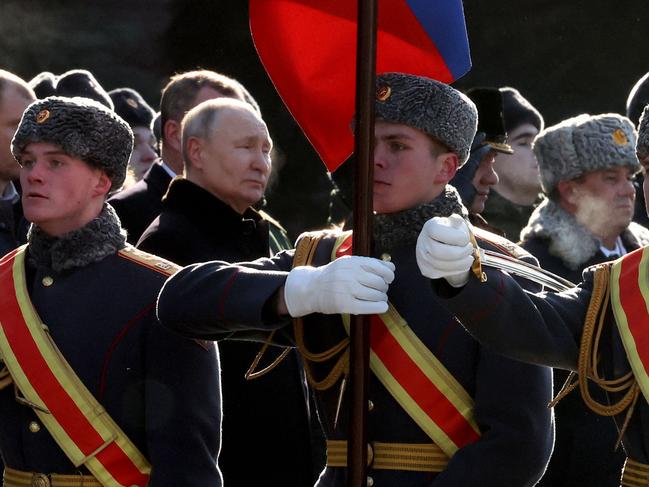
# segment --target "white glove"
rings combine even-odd
[[[293,317],[300,317],[312,313],[337,314],[379,314],[388,311],[387,290],[394,277],[394,264],[373,258],[357,256],[343,256],[322,267],[313,267],[301,266],[293,268],[289,273],[284,286],[284,298],[289,314]]]
[[[449,217],[434,217],[425,223],[418,237],[416,247],[416,257],[418,265],[422,274],[431,279],[445,278],[452,287],[462,287],[468,282],[471,267],[474,260],[473,249],[467,224],[461,216],[454,214]]]

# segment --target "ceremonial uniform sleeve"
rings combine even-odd
[[[552,451],[554,430],[552,411],[547,406],[552,394],[552,369],[513,361],[481,348],[476,371],[475,416],[482,435],[478,441],[462,448],[453,456],[444,472],[440,473],[432,483],[434,487],[459,486],[471,487],[534,486],[543,474]]]
[[[507,274],[497,270],[489,269],[487,282],[481,283],[472,277],[466,286],[458,292],[448,292],[448,287],[438,280],[434,286],[446,306],[478,341],[499,353],[511,358],[531,363],[570,370],[576,370],[578,353],[584,319],[591,295],[593,272],[584,272],[584,281],[580,286],[561,293],[530,293],[524,290]]]
[[[148,455],[152,468],[149,487],[186,487],[221,486],[223,482],[217,464],[220,447],[221,413],[221,392],[220,388],[218,354],[215,343],[199,343],[193,340],[180,337],[154,322],[148,337],[146,361],[145,414]]]
[[[284,284],[292,262],[292,251],[281,253],[270,259],[259,259],[250,263],[232,264],[221,261],[213,261],[189,266],[182,269],[166,282],[159,296],[157,309],[160,322],[165,326],[185,336],[214,340],[228,337],[231,333],[246,330],[270,330],[282,327],[290,322],[290,317],[278,317],[273,308],[272,299]]]

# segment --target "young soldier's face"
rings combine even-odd
[[[536,157],[532,149],[533,142],[539,132],[535,126],[529,123],[525,123],[515,128],[508,133],[507,143],[514,149],[514,154],[505,154],[499,153],[496,158],[495,169],[499,176],[501,183],[509,188],[517,188],[521,193],[530,194],[541,193],[540,179]]]
[[[41,227],[47,234],[57,236],[80,228],[95,217],[103,204],[104,197],[110,188],[110,180],[102,170],[92,167],[80,159],[68,155],[58,146],[52,143],[39,142],[29,144],[23,152],[21,159],[20,179],[22,187],[22,201],[25,219]]]
[[[476,194],[468,211],[473,214],[479,214],[483,212],[491,189],[494,185],[498,184],[499,178],[494,169],[494,163],[496,156],[495,150],[491,150],[484,155],[476,171],[472,180],[472,184],[476,190]]]
[[[378,214],[399,212],[429,202],[439,195],[448,181],[452,178],[457,168],[457,159],[454,154],[446,152],[424,133],[407,125],[390,123],[378,120],[375,125],[373,208]],[[449,154],[454,163],[449,163]]]

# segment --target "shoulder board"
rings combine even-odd
[[[264,211],[263,210],[259,210],[258,212],[261,217],[265,220],[267,221],[274,226],[277,227],[286,233],[286,229],[274,218]]]
[[[128,244],[126,247],[118,252],[119,256],[165,275],[170,276],[176,273],[181,267],[172,262],[157,256],[142,251]]]
[[[473,230],[475,236],[479,243],[482,241],[491,245],[505,254],[518,259],[531,256],[531,254],[521,247],[504,237],[485,230],[478,227],[474,227]]]
[[[337,238],[343,235],[351,234],[351,231],[344,231],[338,228],[331,228],[331,229],[312,231],[303,233],[299,235],[296,242],[299,242],[301,239],[306,238],[312,239],[317,238]]]

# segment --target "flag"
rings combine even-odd
[[[357,2],[352,0],[249,0],[251,34],[260,58],[281,98],[329,170],[333,171],[352,153],[354,141],[351,129],[355,105],[356,61],[356,30]],[[396,71],[426,76],[447,83],[454,81],[467,72],[471,65],[467,36],[461,0],[378,0],[377,61],[377,73]]]

